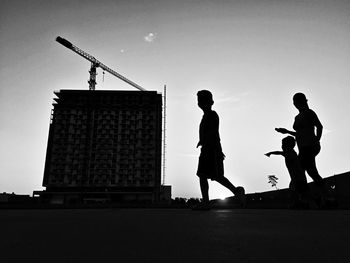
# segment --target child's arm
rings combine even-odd
[[[270,157],[270,155],[280,155],[284,156],[284,155],[283,151],[271,151],[273,152],[269,152],[265,154],[267,157]]]

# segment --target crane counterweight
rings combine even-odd
[[[57,42],[70,49],[72,49],[73,45],[72,43],[63,38],[59,36],[56,38],[56,40]]]

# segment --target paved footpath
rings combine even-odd
[[[70,209],[32,210],[0,210],[0,263],[17,262],[80,262],[143,262],[212,262],[274,262],[279,263],[298,262],[342,262],[350,262],[350,210],[312,211],[235,209],[229,210],[194,211],[183,209]]]

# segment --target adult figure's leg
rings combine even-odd
[[[299,149],[299,159],[302,167],[308,174],[310,176],[317,186],[322,187],[323,187],[324,183],[323,178],[320,176],[316,166],[316,161],[315,159],[317,155],[320,151],[320,146],[318,145],[316,146],[308,147],[304,147]]]
[[[315,157],[316,157],[320,150],[320,149],[319,145],[318,147],[307,147],[299,149],[299,159],[302,166],[315,183],[318,189],[315,194],[316,194],[316,199],[315,200],[318,206],[321,208],[325,206],[325,200],[329,194],[326,188],[325,183],[323,179],[319,174],[316,165]]]

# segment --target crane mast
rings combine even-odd
[[[84,58],[91,62],[91,66],[89,71],[90,75],[90,78],[88,82],[89,84],[89,90],[95,90],[96,82],[97,68],[99,67],[105,71],[106,71],[132,86],[142,91],[146,91],[146,90],[134,82],[128,79],[117,72],[108,67],[91,55],[77,47],[67,40],[59,36],[56,39],[56,41]]]

